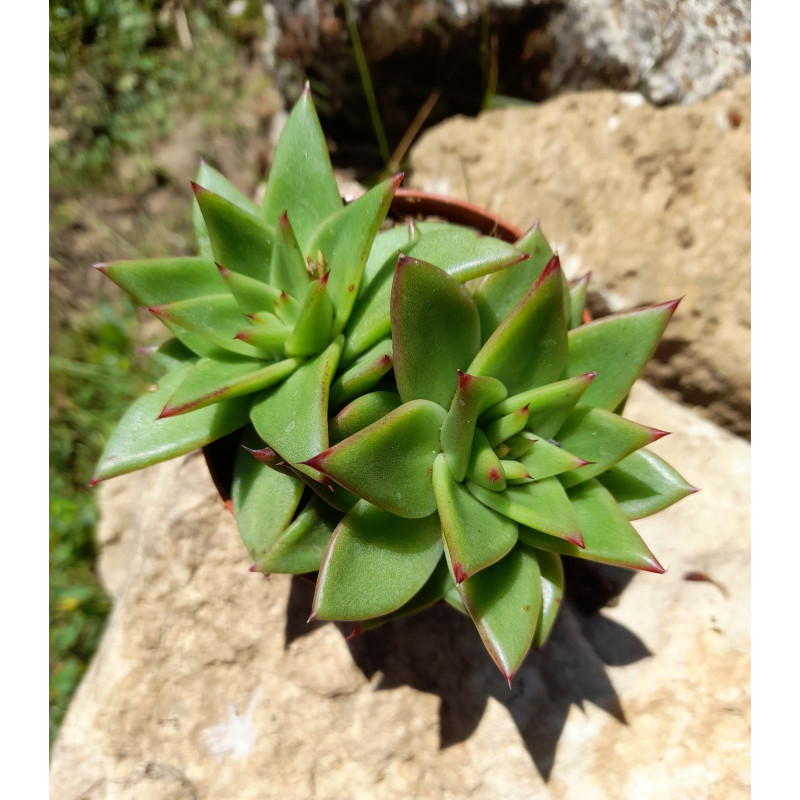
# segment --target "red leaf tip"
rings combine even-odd
[[[102,274],[107,275],[107,267],[109,262],[99,262],[92,264],[93,268],[101,272]]]
[[[574,544],[581,549],[585,549],[585,543],[581,533],[579,531],[577,534],[565,536],[565,540],[569,542]]]
[[[156,306],[148,307],[147,310],[156,316],[161,317],[167,317],[163,309],[163,305],[158,305]]]
[[[468,577],[462,565],[458,562],[453,562],[453,570],[455,579],[457,584],[461,584]]]
[[[345,638],[346,641],[350,641],[362,633],[362,626],[358,623],[351,632]]]
[[[310,82],[307,80],[304,84],[303,91],[303,95],[309,98],[312,96],[310,86]]]
[[[217,262],[214,262],[220,273],[223,277],[229,275],[231,271]]]
[[[225,508],[230,514],[234,515],[234,509],[232,500],[230,498],[226,500],[225,499],[224,504]]]
[[[258,572],[258,565],[259,564],[255,563],[249,568],[249,572],[254,573]]]
[[[393,192],[397,190],[401,183],[404,178],[404,172],[400,172],[390,177],[390,187]]]
[[[472,375],[469,374],[458,369],[457,371],[458,375],[458,388],[463,391],[467,389],[474,379]]]
[[[499,482],[501,479],[501,475],[499,471],[496,466],[492,466],[489,471],[488,475],[490,482],[494,483],[495,482]]]
[[[650,432],[651,436],[650,444],[668,435],[671,432],[661,430],[654,428],[648,428]]]
[[[307,621],[307,625],[308,624],[317,620],[314,610],[313,612],[313,609]]]
[[[325,273],[320,280],[320,285],[324,287],[326,287],[328,282],[330,271],[330,270],[326,272]]]
[[[99,479],[95,477],[92,477],[90,481],[88,483],[88,487],[91,488],[95,487],[96,485],[100,483],[102,479]]]
[[[201,186],[194,181],[190,181],[193,191],[196,197],[197,197],[203,193],[207,193],[210,191],[205,188]]]

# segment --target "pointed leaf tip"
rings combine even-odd
[[[88,482],[88,488],[92,488],[99,484],[102,480],[94,477]]]
[[[578,532],[577,534],[564,536],[565,540],[570,542],[575,545],[581,549],[585,549],[585,543],[582,535]]]
[[[651,435],[650,444],[668,435],[670,435],[670,431],[665,431],[647,426],[646,426]]]
[[[92,267],[107,276],[107,267],[109,262],[98,262],[92,265]]]
[[[219,272],[223,277],[230,274],[231,271],[217,262],[214,262]]]
[[[257,563],[254,563],[253,565],[249,567],[249,572],[254,573],[258,572],[258,567]]]
[[[163,305],[153,306],[147,307],[147,310],[159,318],[168,316],[163,312]]]
[[[317,619],[314,611],[312,611],[307,621],[307,625],[313,622]]]
[[[350,633],[345,637],[345,641],[352,641],[356,637],[362,633],[362,625],[356,625]]]
[[[209,192],[209,190],[199,185],[199,184],[192,180],[190,182],[195,196],[198,196],[203,193]]]
[[[308,97],[310,98],[311,96],[310,82],[307,79],[304,84],[303,90],[303,94]]]

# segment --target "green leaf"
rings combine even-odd
[[[499,239],[483,235],[471,228],[454,225],[449,225],[429,232],[421,236],[404,252],[416,259],[439,267],[460,283],[479,278],[488,274],[496,274],[526,259],[527,255],[511,245]]]
[[[302,251],[308,253],[308,244],[312,234],[319,224],[341,208],[342,202],[333,172],[325,139],[311,97],[310,90],[306,89],[288,117],[277,146],[268,178],[262,213],[267,223],[274,226],[287,210]]]
[[[224,401],[177,417],[158,419],[163,407],[188,375],[194,365],[190,362],[178,367],[160,379],[155,389],[139,397],[126,412],[107,442],[93,479],[93,483],[140,469],[188,453],[222,437],[246,424],[252,398],[244,397]]]
[[[148,348],[146,349],[153,361],[161,367],[166,372],[170,371],[180,365],[188,362],[195,363],[197,359],[196,354],[177,339],[170,339],[155,348]]]
[[[342,514],[328,505],[318,496],[313,496],[294,520],[274,541],[269,550],[259,562],[259,571],[267,573],[292,574],[300,574],[317,571],[320,567],[326,549],[336,527],[341,520]]]
[[[445,409],[449,408],[458,383],[458,370],[465,370],[481,343],[478,315],[468,291],[439,268],[414,259],[401,257],[398,262],[393,283],[391,317],[394,348],[394,373],[400,395],[403,400],[425,399],[437,403]]]
[[[273,246],[276,235],[274,229],[266,225],[258,219],[220,196],[199,186],[195,186],[195,196],[201,210],[208,233],[214,256],[214,260],[222,266],[266,283],[268,279]]]
[[[201,160],[195,181],[197,185],[204,187],[222,197],[248,213],[257,217],[261,214],[258,206],[242,193],[219,172]],[[202,255],[208,258],[212,258],[212,249],[201,211],[196,199],[193,203],[193,222],[198,246]]]
[[[540,649],[546,641],[558,615],[564,591],[564,573],[560,555],[544,550],[534,550],[539,565],[541,577],[542,603],[532,645],[535,650]]]
[[[488,339],[468,369],[471,374],[489,375],[501,381],[512,394],[550,383],[558,379],[563,371],[567,352],[566,322],[564,314],[562,278],[558,257],[554,256],[546,268],[525,296]]]
[[[466,475],[467,479],[489,490],[497,492],[503,491],[506,487],[506,483],[504,471],[501,461],[481,429],[477,428],[474,433],[469,464]]]
[[[531,230],[515,243],[515,247],[530,256],[527,260],[486,277],[475,292],[473,296],[480,315],[484,341],[502,322],[524,297],[533,283],[538,279],[553,255],[553,251],[542,233],[537,221]]]
[[[314,280],[311,284],[298,318],[296,325],[286,340],[285,349],[288,356],[310,356],[321,352],[331,340],[331,336],[334,320],[334,309],[329,292],[327,280],[324,276],[321,280]]]
[[[287,341],[289,334],[288,328],[274,316],[263,312],[257,315],[251,315],[251,319],[259,320],[236,334],[235,339],[253,347],[258,351],[264,354],[264,358],[269,359],[285,355]]]
[[[289,462],[314,479],[318,479],[318,473],[302,465],[304,461],[328,446],[327,412],[329,387],[340,357],[342,341],[340,337],[318,356],[299,367],[291,376],[278,386],[267,390],[254,401],[251,416],[252,421],[261,438]]]
[[[358,397],[342,409],[334,418],[329,421],[329,434],[331,443],[335,444],[345,439],[377,421],[401,405],[400,396],[393,392],[383,391],[376,391]]]
[[[506,557],[459,585],[458,590],[487,650],[509,683],[527,654],[533,640],[542,602],[540,570],[535,553],[519,543]]]
[[[610,491],[627,519],[633,520],[648,516],[664,509],[686,496],[698,490],[686,482],[684,478],[668,464],[656,455],[642,448],[628,456],[604,473],[598,476],[598,480]]]
[[[485,505],[525,526],[534,527],[552,536],[567,540],[581,546],[583,542],[579,523],[564,489],[557,478],[547,478],[538,482],[515,486],[508,486],[503,492],[494,492],[476,484],[468,482],[467,487],[472,494]]]
[[[576,404],[593,380],[595,373],[588,373],[517,394],[499,403],[485,412],[480,419],[481,424],[485,424],[526,406],[528,407],[528,428],[542,438],[552,438],[559,430]]]
[[[192,369],[162,410],[160,417],[169,417],[185,413],[225,400],[262,390],[286,378],[304,362],[297,359],[290,359],[267,365],[253,360],[232,357],[225,360],[202,358],[198,360]]]
[[[292,227],[287,214],[283,214],[278,220],[276,227],[276,235],[270,268],[270,284],[280,291],[285,292],[300,303],[304,301],[309,290],[311,278],[307,269],[305,259],[298,244]]]
[[[251,558],[258,568],[262,559],[270,553],[281,535],[291,522],[303,494],[304,486],[302,481],[272,469],[259,461],[249,452],[240,447],[235,458],[231,494],[235,518],[242,539]],[[243,437],[242,444],[252,448],[263,444],[251,428],[247,435]]]
[[[223,267],[219,267],[219,271],[229,291],[235,298],[244,314],[252,314],[262,312],[276,313],[289,298],[284,298],[279,290],[261,281]],[[299,312],[299,305],[294,299],[290,300]]]
[[[586,295],[589,281],[591,274],[590,272],[569,284],[569,296],[570,306],[569,325],[570,329],[576,328],[583,324],[583,315],[585,307]]]
[[[362,289],[348,325],[343,361],[348,364],[354,357],[389,333],[391,328],[390,319],[391,293],[396,263],[401,250],[405,255],[437,266],[460,282],[504,268],[520,259],[521,254],[511,246],[490,237],[482,237],[472,229],[448,224],[423,222],[415,225],[413,237],[406,228],[400,227],[378,234],[365,271],[366,286]]]
[[[242,312],[234,298],[229,293],[178,301],[148,308],[154,315],[167,322],[175,324],[188,331],[206,339],[218,347],[230,352],[258,359],[264,356],[257,348],[238,338],[240,332],[250,327],[252,323]]]
[[[335,380],[331,388],[331,397],[330,404],[332,408],[338,408],[368,391],[378,384],[383,376],[392,368],[392,357],[393,351],[391,339],[386,339],[369,350]]]
[[[308,465],[328,476],[352,492],[385,510],[404,518],[421,518],[429,516],[437,509],[431,478],[434,459],[439,451],[439,433],[446,413],[438,405],[426,400],[416,400],[404,404],[379,420],[309,460]]]
[[[203,258],[179,257],[141,260],[120,261],[97,265],[98,269],[123,289],[140,306],[147,307],[207,296],[226,293],[227,289],[213,261]]]
[[[557,434],[558,443],[568,451],[590,463],[576,470],[564,473],[558,477],[565,487],[573,486],[603,472],[636,450],[649,444],[664,436],[664,432],[631,421],[604,409],[577,406]]]
[[[483,429],[491,446],[496,448],[502,443],[521,432],[525,427],[528,420],[529,411],[528,406],[524,406],[516,411],[498,419],[486,425]]]
[[[374,238],[386,216],[392,198],[402,176],[400,175],[383,182],[337,212],[335,216],[325,220],[313,235],[310,256],[317,259],[320,253],[325,268],[328,272],[329,288],[335,311],[334,334],[337,335],[344,330],[358,295],[364,269]]]
[[[661,336],[679,301],[670,302],[609,316],[576,328],[569,332],[569,347],[566,369],[567,376],[576,376],[593,370],[598,375],[578,404],[613,410],[624,398],[654,352]]]
[[[587,462],[564,449],[553,444],[548,441],[529,433],[520,434],[533,442],[534,446],[527,451],[519,460],[523,465],[532,479],[539,480],[556,475],[585,466]]]
[[[321,565],[313,605],[312,618],[335,620],[363,620],[385,615],[402,607],[424,586],[436,567],[442,554],[442,544],[438,518],[435,514],[416,520],[404,519],[375,507],[362,500],[347,514],[335,531]]]
[[[523,526],[519,530],[520,539],[533,547],[588,560],[659,573],[664,570],[619,508],[612,496],[595,478],[569,490],[568,495],[583,536],[585,547],[581,549],[563,540]]]
[[[455,481],[450,473],[445,455],[439,454],[433,464],[433,483],[442,530],[446,546],[446,555],[454,580],[459,583],[499,560],[513,548],[517,541],[517,527],[514,522],[489,509],[475,498],[461,485]]]
[[[470,463],[475,427],[478,418],[487,407],[494,405],[505,397],[506,393],[505,387],[493,378],[472,376],[459,370],[457,388],[441,431],[441,445],[451,473],[456,481],[463,481]]]

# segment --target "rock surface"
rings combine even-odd
[[[537,101],[568,89],[607,88],[642,91],[656,104],[694,102],[732,84],[737,78],[750,73],[751,0],[614,0],[439,0],[352,0],[353,12],[384,116],[390,119],[398,99],[412,102],[416,83],[423,99],[434,88],[444,89],[440,103],[470,114],[469,99],[460,93],[469,84],[477,111],[487,87],[490,39],[495,36],[494,53],[500,93]],[[361,102],[361,91],[341,2],[333,0],[276,0],[265,4],[271,29],[276,30],[267,49],[267,67],[278,72],[288,98],[295,98],[299,85],[280,60],[288,60],[325,84],[325,100],[345,116],[353,102]],[[407,117],[418,110],[420,101],[403,109]]]
[[[470,200],[524,229],[536,218],[558,251],[570,279],[592,270],[590,300],[596,312],[618,311],[685,295],[645,376],[740,435],[750,435],[750,77],[694,106],[656,109],[636,94],[620,94],[608,91],[563,95],[534,108],[491,111],[475,119],[454,118],[427,132],[411,152],[411,186]]]
[[[704,490],[637,526],[668,571],[661,576],[608,569],[571,571],[570,598],[545,649],[528,657],[509,691],[469,622],[445,606],[360,636],[348,644],[335,625],[306,624],[312,588],[300,579],[249,574],[246,554],[197,454],[113,481],[103,488],[102,573],[115,598],[115,608],[100,649],[73,702],[51,756],[51,797],[55,800],[265,800],[377,800],[402,797],[429,798],[620,800],[679,797],[731,800],[749,797],[749,444],[671,402],[645,384],[635,386],[627,414],[638,421],[676,431],[653,447]],[[599,611],[585,602],[590,581],[619,596],[617,604]],[[706,573],[717,583],[686,581],[689,571]]]

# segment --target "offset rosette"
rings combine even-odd
[[[380,397],[389,413],[373,414],[365,396],[340,412],[351,421],[346,436],[305,463],[360,499],[335,530],[321,566],[314,604],[316,618],[360,621],[367,626],[441,598],[470,615],[492,657],[510,681],[531,646],[541,646],[553,625],[564,588],[560,554],[660,573],[663,569],[629,521],[658,511],[693,490],[678,474],[645,448],[665,432],[625,419],[617,411],[654,349],[678,301],[615,315],[569,329],[582,315],[585,280],[570,292],[555,254],[544,264],[541,251],[551,252],[536,229],[538,257],[490,277],[473,294],[440,268],[402,254],[393,277],[391,318],[396,393]]]

